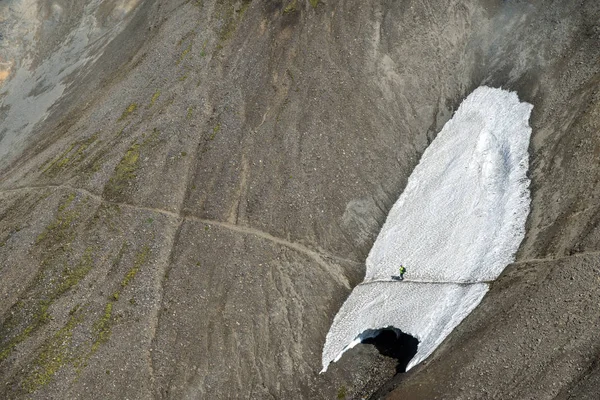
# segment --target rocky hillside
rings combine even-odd
[[[598,285],[600,276],[600,5],[598,1],[455,0],[450,2],[322,0],[7,0],[0,4],[0,369],[0,398],[79,398],[318,399],[374,397],[406,398],[594,398],[600,389]],[[364,274],[364,260],[386,217],[421,154],[466,95],[482,84],[516,91],[522,100],[533,104],[530,168],[532,199],[527,235],[516,258],[480,305],[423,365],[395,377],[395,362],[365,344],[349,352],[325,374],[319,375],[322,347],[334,314]]]

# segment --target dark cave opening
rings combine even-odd
[[[406,368],[410,361],[416,354],[419,342],[415,337],[405,333],[398,329],[393,327],[388,327],[383,329],[373,330],[368,330],[361,334],[362,339],[361,342],[365,344],[372,344],[383,355],[397,360],[396,373],[402,373],[406,372]]]

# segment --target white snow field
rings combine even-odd
[[[323,372],[347,350],[361,341],[364,331],[394,327],[420,340],[417,353],[406,368],[409,369],[429,356],[445,338],[480,302],[488,289],[487,282],[495,279],[512,260],[525,234],[525,224],[529,211],[528,147],[531,131],[528,122],[533,105],[519,101],[517,93],[482,86],[468,96],[425,152],[409,179],[405,190],[392,208],[366,261],[366,275],[364,281],[355,288],[336,316],[326,338],[322,356]],[[404,282],[392,281],[390,276],[398,274],[399,265],[404,265],[407,271]]]

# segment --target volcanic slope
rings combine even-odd
[[[598,194],[600,10],[598,1],[363,1],[95,0],[77,1],[8,0],[0,3],[32,22],[22,27],[1,12],[0,71],[0,136],[19,138],[0,174],[0,398],[211,398],[356,398],[370,394],[395,375],[395,364],[370,345],[356,346],[320,376],[321,350],[333,318],[353,288],[364,278],[366,256],[423,152],[469,92],[482,85],[515,91],[521,100],[532,104],[530,153],[531,211],[517,261],[499,278],[511,286],[495,285],[479,306],[431,356],[440,367],[428,374],[429,362],[408,372],[434,393],[471,384],[469,362],[457,380],[454,357],[435,358],[449,349],[469,356],[467,361],[484,363],[495,355],[477,384],[501,398],[510,397],[512,378],[549,393],[597,393],[595,366],[587,361],[598,358],[596,302],[579,289],[593,289],[593,262],[584,253],[600,251]],[[17,105],[44,98],[44,113],[37,109],[22,132],[18,123],[3,124]],[[568,315],[550,318],[555,303],[542,303],[550,298],[578,299]],[[509,306],[504,294],[512,300],[533,298],[530,308],[515,304],[524,314],[507,311],[505,324],[494,318]],[[5,92],[21,78],[35,84],[31,90]],[[578,348],[562,350],[571,331],[578,334]],[[564,281],[549,281],[544,274],[561,267]],[[548,314],[533,327],[531,315],[547,305]],[[534,337],[545,332],[539,354],[527,338]],[[60,73],[60,82],[36,69],[45,66]],[[549,367],[565,356],[561,371]],[[507,364],[520,375],[500,373]],[[89,34],[81,46],[69,44],[81,37]]]

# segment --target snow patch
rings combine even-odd
[[[531,131],[528,122],[533,105],[519,101],[517,93],[481,86],[467,97],[425,152],[409,179],[405,190],[392,208],[368,257],[365,281],[355,288],[336,316],[327,336],[322,358],[324,372],[330,362],[338,360],[344,352],[362,341],[361,335],[367,331],[393,326],[419,339],[419,347],[407,370],[429,356],[445,338],[480,302],[488,289],[486,281],[494,280],[513,259],[525,233],[525,224],[529,209],[528,148]],[[388,281],[392,275],[396,275],[401,264],[407,268],[406,280],[402,282]]]
[[[406,282],[401,284],[394,282],[377,282],[371,285],[358,285],[339,311],[328,335],[323,355],[323,373],[331,362],[338,361],[344,352],[356,346],[369,336],[364,334],[392,326],[420,340],[417,353],[408,365],[407,370],[427,357],[455,327],[481,300],[489,288],[484,283],[464,285],[459,284],[437,285]]]

